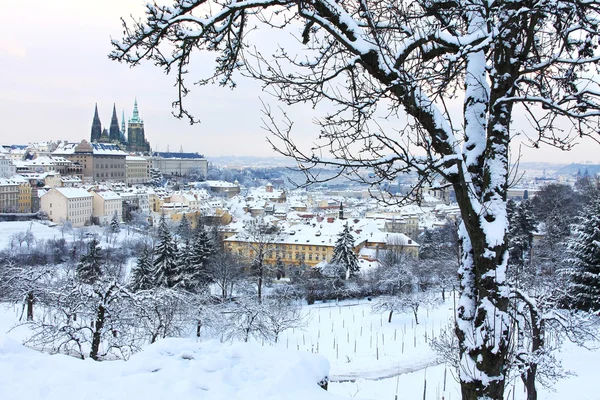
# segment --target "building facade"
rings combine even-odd
[[[119,148],[116,144],[108,143],[88,143],[85,139],[78,143],[62,143],[54,152],[55,155],[61,156],[68,160],[82,165],[82,174],[80,177],[84,183],[108,181],[126,182],[126,158],[127,154]]]
[[[151,158],[152,168],[157,169],[164,175],[182,176],[199,175],[206,177],[208,169],[208,161],[200,153],[168,152],[153,152]]]
[[[0,178],[0,212],[7,213],[14,213],[19,211],[19,187],[20,183],[17,180]]]
[[[93,195],[84,189],[78,188],[54,188],[41,196],[40,201],[40,210],[45,212],[51,221],[57,223],[63,223],[68,220],[74,227],[81,227],[91,223],[93,212]]]
[[[144,184],[149,183],[151,179],[150,176],[151,162],[147,159],[143,157],[133,156],[128,155],[126,158],[126,183],[130,185],[139,184]]]
[[[100,225],[106,225],[110,223],[115,213],[117,214],[118,221],[121,222],[123,215],[122,198],[116,193],[112,191],[99,191],[97,192],[92,192],[93,198],[93,212],[92,214],[94,222]]]

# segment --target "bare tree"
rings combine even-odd
[[[167,288],[159,288],[155,289],[140,291],[135,294],[135,307],[134,312],[140,329],[148,339],[149,343],[153,343],[159,339],[169,337],[182,337],[189,333],[190,326],[196,311],[200,306],[199,296],[188,292]]]
[[[264,321],[264,326],[269,335],[270,339],[277,343],[281,333],[289,329],[300,329],[306,326],[307,322],[306,318],[302,313],[301,307],[294,299],[278,297],[268,297],[263,303],[263,309],[264,315],[262,316]]]
[[[16,303],[22,303],[24,309],[26,308],[26,320],[31,322],[34,318],[34,304],[38,301],[39,297],[44,295],[44,292],[49,280],[52,280],[54,269],[48,266],[39,266],[17,265],[11,262],[0,264],[0,300]]]
[[[211,259],[208,265],[208,272],[216,285],[217,285],[221,292],[221,300],[226,301],[232,294],[235,284],[242,278],[243,274],[242,266],[238,257],[231,253],[220,251],[215,254]]]
[[[176,116],[194,119],[182,104],[189,91],[186,80],[193,51],[219,51],[214,73],[196,82],[202,85],[213,82],[234,88],[234,73],[239,70],[263,82],[266,90],[287,104],[333,102],[333,111],[317,121],[321,129],[314,146],[309,150],[293,141],[292,122],[284,112],[283,124],[266,104],[264,124],[276,137],[275,146],[281,153],[294,157],[310,183],[322,180],[315,167],[326,165],[336,167],[338,175],[348,174],[376,186],[404,172],[416,171],[421,181],[407,197],[418,197],[420,185],[429,183],[433,172],[454,188],[462,218],[459,234],[463,250],[460,269],[460,296],[455,329],[459,341],[461,393],[464,399],[503,399],[510,337],[509,292],[506,281],[507,243],[506,201],[509,173],[509,147],[515,132],[510,123],[521,111],[530,123],[528,137],[535,147],[542,142],[568,150],[577,136],[592,136],[598,131],[598,74],[593,74],[600,58],[598,20],[600,5],[598,1],[565,0],[535,2],[418,0],[411,2],[368,0],[245,0],[241,1],[177,0],[170,6],[147,4],[145,20],[124,24],[124,40],[113,40],[112,58],[134,65],[146,58],[175,76],[177,89]],[[257,25],[295,32],[299,41],[273,50],[245,42],[248,27]],[[394,129],[377,125],[378,107],[387,109],[387,122],[399,115]],[[459,95],[462,99],[462,113],[453,112]],[[366,168],[373,172],[366,178],[358,172]]]
[[[98,280],[92,285],[82,283],[77,280],[68,277],[55,282],[48,287],[43,298],[44,312],[43,318],[27,322],[33,333],[26,341],[28,344],[50,350],[78,356],[83,359],[88,351],[90,359],[99,360],[110,354],[117,357],[127,358],[143,344],[134,333],[136,321],[131,316],[132,298],[129,292],[116,281],[108,279]]]
[[[246,223],[242,232],[237,235],[246,245],[246,255],[249,265],[249,271],[252,276],[256,277],[257,287],[257,296],[259,303],[262,299],[262,288],[267,275],[272,269],[270,265],[266,262],[267,258],[272,258],[272,254],[275,250],[275,246],[281,234],[280,228],[266,221],[261,217],[251,220]]]

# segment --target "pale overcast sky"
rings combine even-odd
[[[188,105],[193,114],[203,122],[192,127],[184,120],[178,120],[171,116],[171,104],[176,95],[172,78],[165,76],[162,71],[147,63],[133,69],[108,59],[107,55],[111,50],[110,37],[121,38],[120,16],[143,16],[143,2],[139,0],[31,0],[5,2],[0,18],[0,117],[3,121],[1,133],[2,144],[22,144],[53,139],[76,141],[89,138],[95,102],[97,103],[103,127],[109,125],[114,102],[120,122],[123,109],[127,120],[131,115],[134,98],[138,99],[140,115],[144,119],[146,136],[154,150],[165,151],[178,151],[182,145],[185,151],[197,151],[208,156],[235,155],[269,156],[274,154],[265,138],[266,132],[260,128],[260,97],[274,103],[273,99],[261,92],[259,85],[246,79],[238,79],[238,88],[233,91],[215,86],[195,88],[188,98]],[[600,162],[600,146],[585,144],[568,153],[549,150],[525,151],[523,161],[572,162]],[[310,122],[314,116],[309,108],[295,112],[297,135],[313,137],[316,129]]]

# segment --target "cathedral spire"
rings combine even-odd
[[[136,123],[140,123],[141,121],[139,115],[138,107],[137,102],[137,98],[135,98],[134,103],[133,115],[130,121],[131,122]]]
[[[114,103],[113,105],[113,110],[112,117],[110,125],[109,134],[109,140],[112,142],[116,142],[120,141],[120,132],[119,125],[116,112],[116,107]]]
[[[95,105],[95,109],[92,126],[91,129],[91,142],[95,142],[98,141],[102,133],[102,129],[101,124],[98,113],[97,102]]]

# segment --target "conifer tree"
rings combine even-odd
[[[508,234],[509,240],[509,269],[512,270],[514,278],[518,278],[526,270],[526,266],[530,260],[530,253],[533,242],[533,233],[535,230],[535,221],[533,215],[531,203],[528,201],[524,201],[514,206],[509,215],[509,230]],[[527,271],[530,273],[533,271]]]
[[[120,224],[117,211],[115,211],[111,220],[110,225],[110,231],[112,234],[116,234],[120,232]]]
[[[163,213],[160,219],[157,236],[158,243],[154,252],[155,257],[154,262],[154,281],[157,286],[164,287],[173,287],[177,282],[178,274],[177,255],[178,257],[177,245],[170,232]]]
[[[348,224],[346,224],[337,239],[331,263],[338,264],[344,267],[346,271],[346,280],[357,275],[360,269],[357,257],[354,251],[354,238],[350,231]]]
[[[178,274],[173,283],[180,288],[192,292],[196,291],[200,282],[199,273],[200,275],[200,270],[193,262],[193,243],[189,238],[179,247],[177,264],[178,262]]]
[[[140,256],[137,261],[136,266],[132,270],[131,274],[132,274],[130,286],[133,291],[146,290],[154,288],[156,285],[154,281],[154,272],[151,254],[147,247],[144,247]]]
[[[193,281],[202,286],[211,282],[208,264],[215,251],[214,245],[205,228],[203,225],[199,225],[196,231],[191,247],[189,256],[190,258],[190,264],[188,273]]]
[[[89,243],[88,248],[88,252],[82,256],[76,270],[77,277],[82,283],[93,284],[102,276],[102,252],[97,239],[93,238]]]
[[[178,224],[177,233],[181,240],[185,241],[186,240],[190,237],[191,231],[191,227],[189,221],[186,216],[187,215],[183,214],[179,226]]]
[[[276,258],[276,262],[275,266],[276,276],[279,281],[281,278],[285,278],[285,266],[280,256],[277,256]]]
[[[586,208],[580,223],[576,228],[574,234],[570,240],[568,250],[571,257],[570,261],[571,267],[567,271],[572,283],[569,288],[571,305],[578,309],[596,312],[600,311],[600,199],[596,199],[591,205]]]

